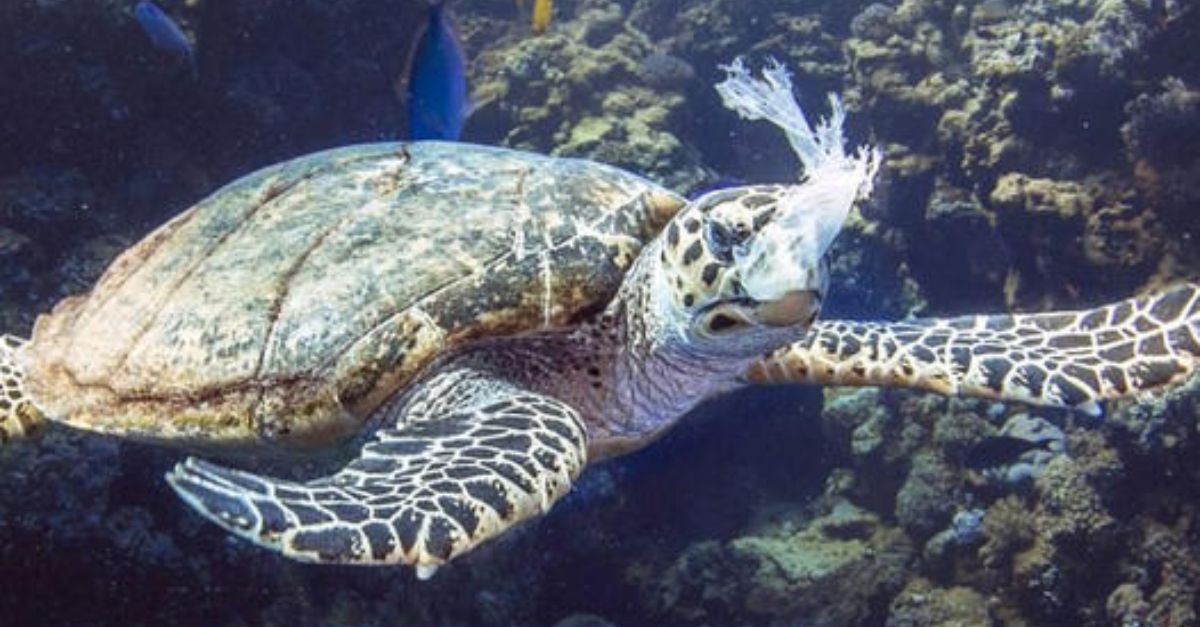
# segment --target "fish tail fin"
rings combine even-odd
[[[27,396],[24,385],[25,373],[17,358],[20,350],[26,345],[26,341],[10,335],[0,335],[0,447],[16,440],[29,439],[41,432],[46,423],[45,416]]]
[[[534,0],[531,21],[532,30],[536,33],[540,34],[545,32],[550,24],[553,12],[553,6],[551,0]]]

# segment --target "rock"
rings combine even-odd
[[[1006,569],[1015,555],[1030,545],[1033,541],[1036,533],[1035,523],[1022,498],[1014,496],[1007,496],[996,501],[986,510],[982,523],[982,530],[986,540],[979,553],[985,566],[996,569]]]
[[[925,539],[947,524],[955,511],[961,488],[961,483],[956,470],[935,452],[922,449],[913,457],[908,476],[896,496],[895,515],[898,521],[913,538]]]
[[[1012,247],[1016,268],[1006,286],[1010,307],[1025,301],[1034,293],[1051,291],[1056,284],[1063,298],[1062,286],[1067,285],[1077,290],[1087,286],[1099,287],[1103,284],[1129,289],[1147,275],[1159,246],[1157,242],[1158,225],[1154,214],[1137,211],[1112,195],[1112,188],[1100,180],[1082,182],[1037,178],[1012,172],[999,178],[989,197],[990,208],[996,213],[999,229]],[[1053,300],[1039,306],[1052,306]]]
[[[467,122],[466,134],[490,142],[559,155],[588,158],[633,170],[676,189],[690,189],[711,176],[701,165],[698,151],[677,138],[686,118],[683,91],[689,81],[687,64],[668,53],[654,50],[644,34],[627,29],[618,4],[601,2],[582,12],[574,22],[557,24],[551,32],[536,38],[523,37],[484,50],[473,66],[471,79],[477,111]]]
[[[1124,108],[1127,119],[1120,130],[1127,158],[1133,164],[1135,182],[1140,193],[1157,208],[1172,230],[1186,237],[1193,233],[1195,222],[1192,209],[1200,200],[1200,193],[1192,183],[1200,169],[1200,159],[1190,147],[1200,141],[1200,92],[1176,76],[1164,79],[1159,89],[1143,93],[1128,102]]]
[[[991,193],[989,200],[993,209],[1000,213],[1021,213],[1052,216],[1064,220],[1078,220],[1095,208],[1096,198],[1081,185],[1071,181],[1059,181],[1033,178],[1019,173],[1011,173],[1000,177]]]
[[[653,52],[641,59],[637,69],[637,75],[647,86],[653,89],[666,90],[680,89],[688,86],[696,77],[696,73],[691,64],[677,56],[662,52]]]
[[[686,448],[670,436],[638,458],[592,469],[548,516],[482,548],[418,588],[407,568],[356,573],[298,565],[222,535],[179,506],[160,478],[177,453],[52,431],[37,448],[1,449],[0,556],[21,594],[0,595],[0,614],[10,623],[87,623],[112,617],[144,624],[608,624],[604,616],[625,623],[955,625],[1180,625],[1197,623],[1197,507],[1189,497],[1200,482],[1199,380],[1141,404],[1112,403],[1104,424],[1066,430],[1066,455],[1039,448],[1029,488],[1014,496],[1010,482],[980,483],[964,467],[1006,416],[1051,414],[897,391],[827,389],[820,423],[803,431],[780,428],[815,415],[819,394],[777,388],[779,422],[731,402],[711,412],[728,415],[688,434]],[[550,32],[534,37],[515,2],[463,0],[453,6],[470,58],[473,100],[466,139],[609,161],[686,191],[702,181],[738,179],[750,183],[796,180],[797,165],[776,130],[729,116],[709,87],[736,54],[775,55],[791,68],[805,109],[822,115],[825,91],[845,93],[852,145],[869,138],[887,150],[876,198],[849,220],[835,247],[829,316],[859,318],[1078,307],[1200,273],[1197,65],[1186,53],[1200,26],[1200,10],[1181,0],[892,1],[560,0]],[[0,2],[0,146],[0,330],[22,333],[61,295],[86,288],[110,257],[138,235],[217,185],[274,160],[337,144],[398,137],[404,113],[392,90],[422,3],[188,0],[164,5],[199,46],[201,77],[193,83],[182,65],[156,54],[129,17],[129,0]],[[69,599],[60,595],[67,563],[72,575]],[[191,601],[221,597],[220,608]]]
[[[857,38],[880,42],[885,40],[894,30],[893,20],[896,12],[892,7],[879,3],[872,3],[866,7],[850,21],[850,33]]]
[[[922,555],[926,568],[931,568],[940,573],[948,572],[948,568],[952,567],[952,559],[958,555],[971,551],[980,545],[986,537],[983,528],[984,509],[959,510],[954,515],[949,526],[935,534],[924,545]]]
[[[880,221],[886,224],[904,227],[912,227],[923,219],[930,195],[933,190],[938,160],[936,156],[909,152],[904,146],[887,146],[884,153],[888,155],[887,164],[876,183],[877,188],[871,203],[864,205],[863,218]]]
[[[1144,93],[1129,101],[1124,108],[1128,120],[1119,128],[1130,162],[1144,161],[1158,168],[1171,168],[1196,160],[1195,152],[1190,147],[1200,144],[1200,90],[1187,86],[1179,77],[1169,77],[1163,80],[1159,93]]]
[[[1186,475],[1190,466],[1178,466],[1183,460],[1177,457],[1200,444],[1200,377],[1194,377],[1189,381],[1143,403],[1120,403],[1107,420],[1122,440],[1139,454],[1155,460],[1165,470]]]
[[[986,597],[969,588],[961,587],[941,588],[924,579],[918,578],[910,581],[892,601],[886,625],[890,627],[987,627],[999,624],[992,615]]]
[[[746,536],[725,543],[707,542],[693,545],[669,568],[653,591],[654,603],[665,620],[716,623],[744,622],[801,623],[811,626],[861,624],[871,619],[872,604],[891,595],[902,583],[904,567],[913,552],[910,544],[900,531],[883,526],[876,516],[843,502],[825,516],[813,520],[797,532]]]
[[[1109,620],[1115,625],[1138,625],[1147,624],[1149,612],[1149,606],[1140,590],[1135,584],[1125,583],[1116,587],[1110,594],[1106,602],[1106,609]]]
[[[996,228],[995,216],[987,211],[974,192],[947,183],[943,180],[936,184],[924,208],[923,221],[915,240],[921,245],[910,245],[908,254],[913,274],[919,282],[932,307],[936,310],[955,302],[973,301],[979,308],[998,308],[1003,306],[1002,289],[1012,263],[1010,247]]]

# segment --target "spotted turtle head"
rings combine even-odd
[[[689,343],[716,353],[752,356],[799,337],[817,318],[828,287],[828,273],[825,253],[841,226],[846,212],[829,212],[803,205],[814,200],[803,185],[742,187],[719,190],[694,200],[670,222],[663,233],[660,255],[664,293],[656,295]]]

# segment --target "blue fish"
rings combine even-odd
[[[135,7],[134,16],[154,46],[158,50],[179,58],[185,59],[191,69],[193,79],[198,78],[198,70],[192,45],[178,24],[167,14],[150,0],[140,0]]]
[[[429,20],[423,33],[418,37],[407,66],[407,83],[401,95],[406,105],[408,121],[408,137],[413,140],[429,139],[456,140],[461,136],[464,122],[470,108],[466,78],[466,60],[458,37],[446,9],[444,0],[431,0]]]

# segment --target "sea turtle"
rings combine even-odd
[[[896,386],[1078,408],[1174,382],[1195,369],[1200,348],[1200,286],[1186,285],[1152,296],[1075,313],[1013,314],[884,323],[816,321],[826,287],[825,252],[855,199],[866,193],[880,155],[873,151],[844,154],[839,103],[829,121],[811,129],[793,100],[785,72],[777,67],[759,82],[735,64],[721,92],[733,108],[784,126],[808,174],[798,185],[760,185],[716,191],[690,202],[637,176],[596,163],[465,144],[374,144],[321,152],[258,171],[221,189],[120,255],[89,293],[65,300],[39,319],[29,341],[8,337],[0,346],[0,432],[6,441],[22,437],[46,420],[117,436],[231,453],[329,445],[354,432],[376,429],[351,462],[330,476],[302,482],[272,478],[189,458],[166,475],[175,491],[200,513],[233,533],[297,559],[323,563],[414,564],[420,576],[548,507],[564,494],[588,461],[643,446],[704,398],[740,385],[772,382]]]

